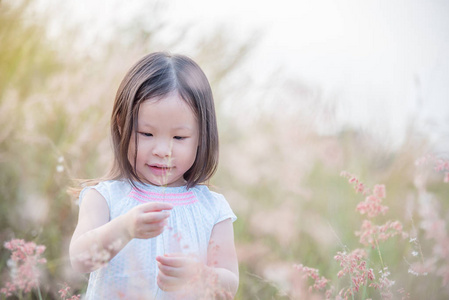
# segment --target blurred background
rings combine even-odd
[[[338,278],[339,263],[333,259],[337,251],[363,248],[355,234],[364,219],[354,208],[363,199],[340,174],[343,169],[354,174],[369,187],[386,184],[388,213],[377,221],[379,225],[388,220],[399,220],[410,238],[393,238],[378,247],[391,274],[393,299],[401,299],[406,291],[411,299],[447,299],[449,295],[448,185],[443,168],[434,167],[449,158],[449,4],[445,1],[354,1],[350,0],[288,1],[251,1],[156,0],[112,1],[1,0],[0,9],[0,243],[18,237],[45,245],[47,262],[41,274],[41,289],[45,299],[57,299],[59,290],[66,281],[77,294],[85,291],[87,277],[73,273],[68,260],[68,245],[77,220],[77,200],[66,192],[76,178],[97,178],[105,173],[112,158],[108,127],[112,105],[119,83],[130,66],[146,53],[164,50],[188,55],[198,62],[210,80],[216,101],[221,143],[220,167],[212,182],[214,190],[224,194],[239,218],[234,224],[240,267],[240,286],[237,299],[324,299],[323,292],[308,293],[309,281],[292,266],[301,263],[320,270],[321,274],[332,280],[337,292],[351,284],[349,278]],[[1,248],[0,253],[0,282],[6,282],[10,271],[8,250]],[[367,288],[352,299],[383,298],[378,290]],[[369,261],[376,272],[381,268],[377,251],[369,251]],[[37,298],[34,291],[27,298]]]

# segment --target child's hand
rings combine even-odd
[[[130,236],[132,238],[146,239],[155,237],[162,233],[167,222],[166,220],[170,214],[169,210],[173,208],[171,204],[159,202],[153,202],[149,203],[146,203],[135,207],[125,214],[125,225]]]
[[[182,253],[180,254],[166,254],[163,256],[156,257],[158,264],[159,271],[157,279],[157,283],[160,288],[165,291],[175,291],[183,288],[187,284],[193,284],[195,281],[200,279],[201,273],[201,264],[191,255],[187,255]]]

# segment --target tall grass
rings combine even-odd
[[[350,283],[337,276],[341,266],[333,258],[338,251],[360,248],[359,238],[354,235],[366,217],[356,212],[355,207],[365,198],[356,194],[339,174],[343,169],[355,174],[369,187],[381,182],[388,190],[382,204],[389,207],[388,214],[379,216],[379,225],[389,220],[400,220],[409,239],[393,237],[376,247],[368,246],[369,268],[380,270],[379,251],[395,283],[394,296],[401,297],[408,294],[410,299],[446,299],[449,295],[447,284],[449,269],[447,185],[444,181],[445,165],[432,156],[414,163],[429,152],[426,139],[416,140],[411,129],[407,142],[401,148],[393,150],[380,147],[381,142],[354,129],[327,136],[318,134],[313,125],[317,120],[310,97],[315,95],[312,87],[289,82],[287,98],[245,101],[245,96],[257,87],[250,85],[242,71],[245,59],[251,53],[252,41],[242,45],[233,44],[232,38],[222,31],[199,42],[190,54],[205,69],[215,93],[219,118],[221,145],[220,169],[212,181],[214,188],[225,195],[239,218],[234,225],[240,264],[240,286],[237,299],[322,299],[325,293],[309,290],[309,283],[293,265],[300,264],[316,269],[334,285],[336,294]],[[91,178],[103,175],[111,160],[108,132],[109,118],[115,91],[128,67],[144,54],[160,49],[183,49],[182,43],[165,44],[154,38],[160,26],[147,28],[137,25],[119,32],[129,34],[126,43],[112,43],[101,46],[103,55],[93,56],[81,53],[71,54],[68,40],[76,44],[78,37],[72,29],[64,41],[49,40],[46,35],[46,19],[50,17],[33,14],[31,2],[24,1],[14,4],[0,2],[0,240],[2,244],[14,238],[24,239],[47,247],[42,254],[48,261],[40,269],[39,288],[21,296],[30,299],[40,294],[46,299],[56,299],[69,285],[73,294],[83,293],[86,286],[86,276],[74,273],[68,262],[68,243],[76,223],[78,206],[66,192],[73,178]],[[0,251],[1,289],[11,275],[10,251],[4,247]],[[354,294],[354,299],[382,299],[379,290],[367,287]],[[267,101],[275,103],[269,113],[260,108]],[[273,79],[269,84],[284,84]]]

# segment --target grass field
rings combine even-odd
[[[199,43],[191,56],[203,67],[211,82],[216,98],[220,132],[220,168],[211,183],[213,189],[225,195],[238,217],[234,225],[240,270],[240,286],[236,299],[402,299],[449,299],[449,248],[448,221],[449,164],[446,157],[434,156],[426,135],[418,134],[412,122],[406,140],[400,148],[386,148],[384,141],[365,132],[351,128],[327,135],[319,134],[315,126],[329,118],[317,118],[317,107],[310,109],[303,103],[314,101],[314,88],[301,85],[301,93],[294,89],[280,106],[272,99],[274,109],[265,110],[256,101],[242,103],[252,87],[250,83],[233,86],[240,76],[240,67],[247,55],[251,55],[251,44],[234,45],[227,35],[220,32]],[[171,46],[157,41],[155,29],[134,28],[127,43],[102,44],[103,55],[93,56],[80,52],[72,53],[70,44],[78,39],[76,30],[68,33],[65,40],[49,40],[46,36],[46,17],[31,15],[29,1],[16,6],[0,3],[0,240],[0,286],[3,299],[12,288],[10,299],[68,299],[73,295],[84,294],[87,282],[86,276],[73,273],[68,258],[68,245],[76,223],[78,208],[74,198],[66,192],[76,178],[94,178],[104,175],[111,160],[108,126],[115,92],[122,77],[131,64],[146,53]],[[13,262],[10,254],[18,249],[28,254]],[[11,239],[22,239],[35,244],[8,243]],[[17,282],[17,274],[22,274],[22,282]]]

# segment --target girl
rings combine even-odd
[[[131,68],[121,83],[116,96],[111,119],[111,130],[115,160],[108,179],[83,189],[80,195],[79,220],[70,244],[70,255],[72,266],[80,272],[91,272],[86,295],[86,299],[194,299],[233,298],[238,288],[238,268],[232,223],[237,219],[224,197],[211,191],[204,185],[216,170],[218,158],[218,136],[212,92],[207,79],[198,65],[186,56],[154,53],[144,57]]]

